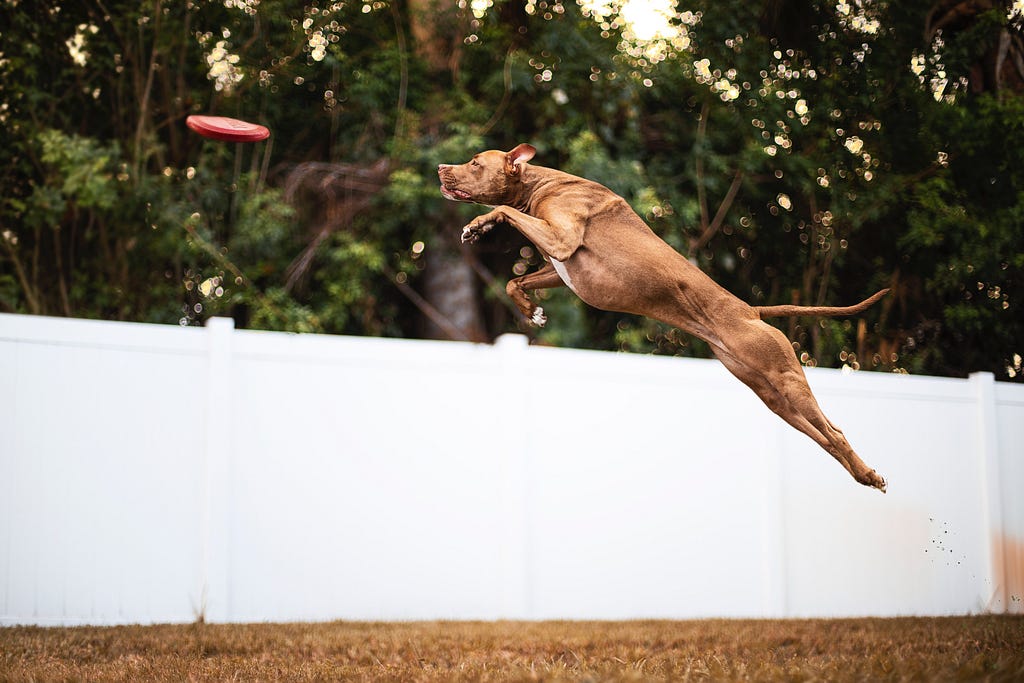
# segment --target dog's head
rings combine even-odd
[[[520,144],[508,153],[496,150],[485,151],[474,156],[469,162],[459,165],[440,164],[437,172],[441,182],[441,193],[445,198],[456,201],[472,202],[494,206],[510,203],[522,178],[523,170],[528,161],[533,158],[537,150],[529,144]]]

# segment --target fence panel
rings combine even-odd
[[[217,318],[205,329],[0,315],[0,624],[110,623],[275,620],[849,616],[1024,611],[1024,502],[1024,388],[975,374],[969,381],[810,369],[807,376],[823,407],[863,457],[890,480],[887,496],[858,485],[821,448],[780,421],[717,362],[531,347],[520,337],[505,337],[493,346],[243,331]]]

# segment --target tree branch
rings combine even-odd
[[[698,199],[700,211],[702,232],[706,232],[709,225],[709,211],[707,201],[705,183],[705,173],[702,148],[706,135],[707,121],[709,117],[709,105],[705,102],[702,107],[697,129],[695,147],[695,167]]]
[[[511,98],[511,70],[513,51],[511,46],[506,55],[503,71],[503,78],[504,90],[502,98],[494,112],[490,118],[484,125],[478,133],[482,136],[486,135],[497,122],[504,113]]]
[[[404,114],[406,105],[409,75],[408,64],[408,53],[406,37],[401,22],[401,17],[396,2],[391,2],[390,6],[396,32],[396,39],[399,53],[400,67],[400,82],[396,112],[395,128],[393,136],[394,140],[392,154],[394,154],[404,131]]]
[[[235,264],[228,259],[225,255],[212,244],[202,237],[187,220],[184,225],[185,230],[189,233],[199,246],[234,275],[241,280],[242,284],[248,285],[249,281]]]
[[[930,43],[937,32],[963,17],[971,17],[976,16],[992,8],[994,4],[988,0],[963,0],[955,3],[952,7],[945,11],[940,19],[932,24],[932,20],[937,13],[950,3],[940,3],[932,7],[928,14],[925,24],[925,40]]]
[[[162,0],[156,0],[153,15],[154,26],[153,31],[153,44],[148,65],[146,81],[143,90],[139,97],[140,107],[139,119],[136,129],[134,149],[136,166],[136,179],[141,178],[143,162],[142,157],[142,141],[146,125],[149,118],[149,106],[156,69],[156,62],[158,54],[157,41],[157,35],[162,14],[161,8]],[[140,58],[142,46],[142,28],[140,23]]]
[[[402,294],[406,296],[415,306],[453,341],[472,341],[470,336],[457,326],[404,281],[399,280],[396,273],[389,266],[383,265],[382,270],[396,286]]]
[[[742,169],[738,169],[735,174],[732,182],[716,213],[715,217],[705,229],[699,238],[691,246],[691,254],[696,251],[702,248],[709,242],[719,229],[738,192],[744,176]]]
[[[33,288],[28,278],[23,266],[11,241],[12,238],[4,234],[0,236],[0,241],[6,248],[9,257],[14,266],[16,275],[22,287],[30,313],[39,314],[42,312],[37,298],[34,293]]]

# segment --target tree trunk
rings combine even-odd
[[[436,308],[460,335],[457,340],[483,342],[488,340],[482,317],[479,281],[469,262],[462,253],[466,246],[453,244],[451,240],[440,237],[425,251],[426,267],[422,279],[424,296],[429,303]],[[451,339],[452,330],[442,328],[429,318],[425,318],[422,330],[423,336],[434,339]]]
[[[425,255],[426,267],[422,277],[424,298],[463,335],[463,340],[488,341],[481,305],[481,284],[470,263],[461,253],[464,248],[455,237],[460,234],[458,213],[450,211],[445,214],[451,218],[438,227],[440,231],[428,246]],[[469,12],[457,8],[456,4],[437,0],[409,0],[409,19],[416,55],[425,62],[432,73],[431,84],[440,91],[458,79],[462,39],[468,32]],[[445,330],[428,318],[423,323],[423,335],[429,338],[446,339],[451,338],[451,329]],[[424,120],[423,124],[428,130],[434,128],[435,137],[443,134],[441,121]]]

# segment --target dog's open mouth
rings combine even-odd
[[[449,200],[462,201],[472,201],[471,195],[469,193],[459,189],[446,187],[448,186],[442,184],[440,190],[442,195]]]

